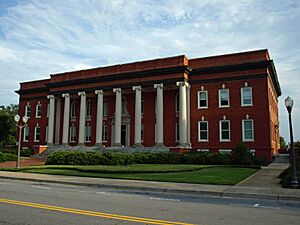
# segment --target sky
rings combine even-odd
[[[14,91],[18,89],[20,82],[49,78],[49,74],[130,62],[185,54],[188,58],[192,58],[260,49],[268,49],[271,57],[274,61],[282,91],[282,95],[279,99],[280,132],[287,142],[289,140],[287,112],[284,105],[284,99],[290,95],[294,100],[293,117],[294,139],[300,141],[300,32],[299,28],[300,14],[300,1],[294,0],[192,0],[132,0],[62,0],[0,0],[0,105],[18,104],[18,96]]]

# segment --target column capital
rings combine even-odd
[[[47,95],[47,98],[52,100],[53,99],[55,98],[54,95]]]
[[[87,94],[84,92],[78,92],[78,96],[85,96]]]
[[[140,91],[142,89],[140,85],[138,86],[133,86],[132,89],[134,91],[139,90]]]
[[[190,87],[190,84],[188,82],[184,81],[178,81],[180,82],[176,82],[176,86],[183,86]]]
[[[62,96],[64,98],[69,98],[70,97],[69,93],[63,93]]]
[[[163,88],[163,83],[158,83],[160,84],[154,84],[154,88]]]
[[[103,90],[95,90],[95,93],[96,95],[101,94],[103,95]]]
[[[113,92],[116,93],[117,93],[121,92],[121,88],[113,88]]]

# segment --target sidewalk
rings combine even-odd
[[[132,190],[148,192],[159,192],[174,193],[198,195],[204,195],[220,197],[233,197],[252,198],[267,199],[279,201],[300,201],[300,189],[284,189],[279,186],[277,176],[282,170],[288,167],[288,164],[282,163],[273,163],[267,167],[261,168],[263,169],[235,186],[217,185],[192,184],[182,183],[146,181],[127,180],[117,179],[91,178],[85,177],[63,176],[41,174],[21,173],[0,171],[0,178],[19,180],[25,180],[42,182],[66,184],[87,186],[102,187],[123,190]]]

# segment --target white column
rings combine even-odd
[[[134,146],[141,146],[141,86],[133,86],[132,88],[135,93],[135,125],[134,142]]]
[[[79,129],[79,135],[78,144],[80,145],[84,145],[85,137],[85,126],[86,108],[86,96],[85,92],[78,92],[78,96],[80,96],[80,112]]]
[[[191,146],[190,137],[190,92],[191,88],[190,84],[188,84],[187,89],[187,143],[189,147]]]
[[[61,114],[61,98],[57,97],[56,100],[56,111],[55,128],[55,144],[58,145],[60,144],[60,130]]]
[[[115,88],[114,87],[113,92],[116,93],[115,110],[115,116],[114,133],[114,146],[121,146],[121,123],[122,105],[122,97],[121,88]]]
[[[96,120],[97,118],[96,127],[96,145],[103,147],[102,146],[102,142],[103,142],[102,138],[103,126],[103,91],[101,90],[96,90],[95,93],[97,96],[97,113]]]
[[[68,93],[64,93],[66,94],[62,94],[62,96],[64,99],[64,108],[63,125],[63,137],[62,144],[64,145],[68,145],[69,126],[70,107],[70,97]]]
[[[54,128],[54,121],[55,103],[55,99],[54,95],[48,95],[47,97],[49,100],[49,109],[48,126],[48,137],[47,144],[49,145],[53,145]]]
[[[162,146],[164,145],[163,140],[163,83],[159,83],[161,84],[154,84],[154,88],[158,89],[157,90],[156,103],[156,146]]]
[[[182,147],[186,147],[187,143],[187,105],[186,86],[187,86],[185,82],[177,82],[176,85],[179,86],[179,146]]]

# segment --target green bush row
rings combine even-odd
[[[164,153],[132,153],[110,152],[90,152],[68,151],[58,151],[60,152],[55,152],[48,156],[46,163],[48,165],[118,165],[141,164],[218,164],[222,165],[226,164],[230,164],[230,157],[226,155],[219,154],[213,153],[170,153],[172,152]]]
[[[32,149],[22,149],[20,153],[20,155],[24,157],[28,157],[32,155],[33,151],[32,153]],[[0,152],[5,153],[9,153],[17,155],[18,150],[16,149],[0,149]]]
[[[14,154],[8,153],[4,153],[0,152],[0,162],[12,161],[16,161],[17,160],[17,156]]]

